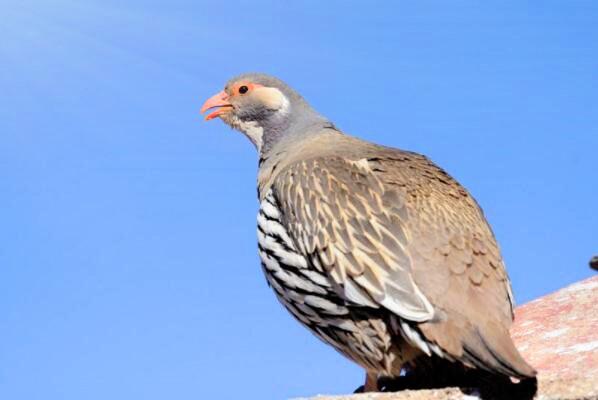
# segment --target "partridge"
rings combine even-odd
[[[300,95],[279,79],[263,74],[245,74],[229,80],[224,89],[206,101],[201,110],[208,120],[218,118],[248,137],[259,152],[257,238],[262,268],[268,283],[286,309],[316,336],[366,370],[365,390],[377,391],[379,377],[398,377],[406,367],[415,366],[423,359],[436,358],[505,377],[532,378],[536,372],[521,356],[510,337],[509,328],[513,319],[513,294],[496,239],[480,207],[466,189],[442,169],[420,154],[374,144],[343,133],[333,123],[313,109]]]

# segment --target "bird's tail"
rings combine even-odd
[[[467,363],[486,371],[520,379],[526,379],[536,377],[536,370],[525,361],[515,346],[508,332],[502,327],[497,324],[488,324],[484,333],[475,327],[463,342],[463,351],[462,360]]]
[[[427,340],[437,344],[446,354],[446,358],[461,362],[470,367],[486,371],[490,373],[521,379],[534,378],[537,372],[523,358],[515,346],[506,327],[490,320],[481,325],[476,326],[462,320],[446,320],[441,323],[425,323],[418,325]]]

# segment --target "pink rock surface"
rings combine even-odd
[[[594,377],[598,382],[598,276],[595,276],[528,303],[517,308],[515,314],[515,322],[511,332],[517,346],[527,361],[538,370],[540,379],[555,379],[564,380],[582,377]]]

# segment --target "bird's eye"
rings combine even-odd
[[[244,93],[248,92],[249,88],[246,86],[244,85],[239,87],[238,92],[241,94],[246,94]]]

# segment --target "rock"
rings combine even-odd
[[[511,332],[513,338],[518,348],[524,356],[538,371],[543,379],[573,379],[594,376],[598,384],[598,276],[570,285],[554,293],[528,303],[516,309],[515,323]]]
[[[598,275],[577,283],[518,307],[515,312],[515,322],[511,332],[514,340],[525,359],[538,370],[538,390],[535,400],[598,400]],[[471,400],[479,398],[471,389],[446,388],[433,390],[410,390],[393,393],[371,393],[335,396],[315,396],[311,400]]]

